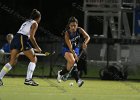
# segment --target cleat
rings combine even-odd
[[[25,79],[24,85],[25,83],[25,85],[38,86],[39,84],[35,82],[35,81],[31,79],[29,80]]]
[[[81,87],[84,83],[84,81],[80,79],[79,79],[77,83],[78,83],[78,87]]]
[[[61,83],[62,79],[62,75],[60,75],[60,72],[63,70],[59,70],[61,71],[58,71],[57,82],[60,83]]]
[[[0,80],[0,86],[3,86],[3,83],[1,79]]]

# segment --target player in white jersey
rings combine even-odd
[[[36,22],[35,20],[31,19],[29,20],[28,20],[22,24],[18,32],[16,32],[27,36],[30,37],[30,28],[32,24]]]
[[[42,51],[40,47],[38,45],[34,36],[35,36],[36,31],[38,27],[38,23],[39,23],[41,19],[41,15],[39,11],[35,9],[33,9],[33,10],[29,19],[30,20],[28,20],[22,24],[19,30],[12,41],[10,46],[11,52],[10,51],[11,56],[10,57],[10,61],[6,64],[5,65],[2,69],[0,73],[0,86],[4,85],[3,84],[2,79],[5,75],[6,73],[12,69],[12,67],[16,60],[17,56],[20,52],[23,52],[25,55],[26,56],[30,59],[30,62],[28,66],[27,75],[24,83],[25,85],[38,86],[39,84],[34,81],[33,81],[32,77],[34,70],[36,66],[37,59],[35,55],[34,50],[36,50],[36,52],[40,52]],[[32,48],[30,44],[29,39],[34,47]]]

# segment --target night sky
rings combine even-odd
[[[36,8],[37,9],[41,12],[42,16],[42,19],[40,24],[38,25],[43,29],[38,29],[38,32],[44,34],[46,34],[46,32],[50,32],[52,34],[58,35],[58,37],[65,27],[69,18],[69,17],[74,16],[79,20],[79,26],[83,27],[84,17],[84,13],[81,8],[82,8],[83,4],[83,0],[1,0],[0,3],[0,34],[6,34],[10,32],[14,34],[17,32],[21,24],[29,17],[32,10],[32,9]]]

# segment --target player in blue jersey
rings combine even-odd
[[[9,62],[9,55],[5,55],[7,56],[3,55],[6,53],[10,53],[10,45],[13,38],[14,37],[13,34],[10,33],[6,35],[6,37],[7,43],[4,44],[0,50],[1,51],[0,56],[0,63],[3,64],[5,64],[8,60]]]
[[[12,69],[12,67],[16,60],[17,55],[21,52],[23,52],[25,56],[27,56],[30,60],[30,62],[28,66],[27,75],[24,83],[25,85],[38,86],[39,84],[35,82],[32,78],[33,73],[36,66],[37,59],[35,55],[34,50],[36,50],[36,52],[40,52],[42,51],[40,47],[38,45],[34,36],[35,36],[36,31],[38,27],[38,23],[39,23],[41,19],[41,15],[39,11],[37,9],[33,9],[33,10],[30,16],[29,20],[25,21],[21,26],[19,30],[15,36],[14,37],[12,41],[10,46],[11,52],[10,61],[6,64],[5,65],[2,69],[0,73],[0,86],[4,85],[3,84],[2,79],[5,75],[6,73]],[[30,40],[33,46],[33,49],[31,46],[29,40]]]
[[[76,67],[73,65],[77,65],[75,63],[76,60],[78,60],[79,50],[79,44],[80,36],[81,34],[84,38],[85,39],[82,45],[82,48],[87,48],[87,45],[90,39],[89,35],[80,27],[78,27],[78,20],[74,17],[70,17],[69,21],[68,22],[67,29],[64,34],[65,41],[63,47],[62,53],[64,57],[67,61],[67,63],[66,68],[65,68],[62,70],[58,71],[57,81],[60,83],[62,79],[62,76],[70,71],[73,66],[74,66],[73,70],[72,71],[72,75],[75,79],[78,84],[79,88],[80,87],[83,85],[84,81],[79,78],[78,71]]]
[[[8,33],[6,37],[7,43],[5,43],[2,47],[2,49],[5,51],[3,52],[10,53],[10,47],[11,41],[12,41],[14,36],[12,35],[14,34],[9,33],[9,35]]]

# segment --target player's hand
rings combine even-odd
[[[35,47],[34,51],[40,53],[42,52],[40,51],[42,51],[40,47],[36,48]]]
[[[74,51],[74,54],[73,54],[76,61],[80,60],[79,59],[76,53]]]
[[[75,60],[78,61],[79,59],[77,55],[75,53]]]
[[[78,57],[74,50],[71,50],[71,52],[73,55],[76,61],[78,61]]]

